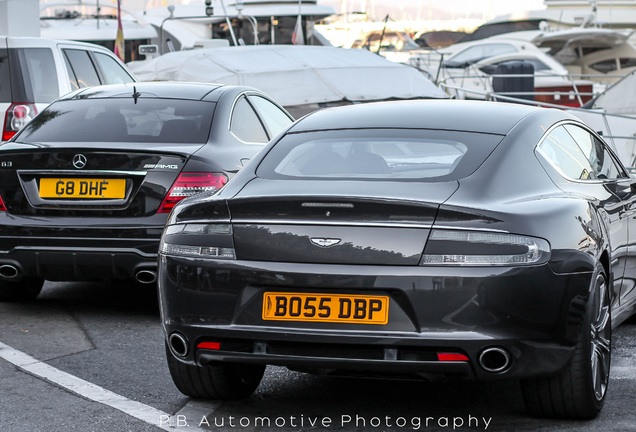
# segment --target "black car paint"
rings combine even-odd
[[[231,177],[240,169],[243,163],[261,149],[263,144],[241,142],[229,132],[229,121],[236,99],[242,95],[263,94],[249,87],[180,83],[134,83],[129,85],[100,86],[82,89],[61,97],[58,101],[91,100],[98,104],[101,98],[168,98],[209,102],[214,114],[213,125],[206,144],[183,144],[136,142],[50,142],[24,143],[20,141],[24,130],[0,147],[0,195],[8,210],[0,213],[0,265],[11,265],[18,269],[17,279],[32,277],[54,280],[134,279],[140,270],[156,271],[159,239],[168,214],[156,212],[180,172],[219,172]],[[85,175],[92,177],[126,178],[130,180],[126,198],[97,203],[93,201],[41,199],[38,194],[37,179],[44,176],[58,177],[62,174],[70,176]],[[26,127],[40,128],[56,111],[55,101]],[[72,160],[77,153],[87,155],[87,165],[81,170],[73,167]]]
[[[510,105],[471,111],[460,126],[451,111],[460,110],[465,102],[442,102],[424,116],[407,106],[388,117],[380,105],[355,109],[356,116],[341,110],[328,110],[306,117],[288,130],[288,135],[310,131],[364,128],[429,128],[470,130],[507,135],[480,169],[453,183],[419,183],[366,182],[321,182],[319,191],[301,180],[283,182],[258,177],[258,167],[275,142],[243,169],[221,192],[211,197],[194,198],[174,209],[168,224],[204,221],[236,224],[237,260],[224,261],[161,255],[159,285],[164,334],[180,333],[190,342],[190,350],[180,361],[203,366],[217,361],[276,364],[303,370],[425,374],[432,372],[484,379],[525,378],[557,372],[569,361],[575,346],[596,261],[602,263],[614,285],[611,293],[614,327],[634,312],[634,301],[627,302],[629,289],[621,295],[623,280],[634,281],[636,268],[624,263],[632,259],[634,244],[625,245],[615,224],[629,222],[632,233],[636,228],[629,204],[634,200],[633,180],[593,184],[597,199],[592,199],[574,182],[567,182],[536,154],[533,149],[551,127],[562,122],[581,123],[575,118],[553,110],[538,110]],[[327,226],[384,227],[383,221],[396,229],[406,226],[424,230],[441,227],[508,232],[549,239],[552,253],[548,263],[525,267],[428,267],[412,265],[369,265],[321,261],[316,251],[304,251],[300,246],[276,251],[274,246],[247,252],[241,245],[242,236],[275,227],[286,248],[299,238],[310,238],[319,225],[321,236],[328,232]],[[395,305],[388,325],[379,327],[357,324],[265,322],[261,317],[261,294],[267,290],[294,292],[382,293],[390,296]],[[505,347],[514,358],[510,367],[501,373],[491,374],[475,366],[480,352],[491,345]],[[435,352],[461,352],[469,356],[471,366],[461,362],[442,363],[433,360]],[[401,244],[380,248],[378,238],[372,252],[407,256]],[[200,341],[221,341],[223,349],[216,351],[194,349]],[[516,158],[525,162],[500,171],[504,158]],[[305,202],[323,203],[321,210],[302,208]],[[355,210],[330,204],[356,203]],[[371,210],[358,214],[358,205]],[[397,347],[402,358],[392,357]]]

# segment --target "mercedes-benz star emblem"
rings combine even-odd
[[[333,246],[339,244],[341,241],[341,239],[333,238],[310,238],[311,243],[317,246],[325,248]]]
[[[85,167],[87,163],[87,158],[82,154],[76,154],[73,158],[72,162],[74,167],[78,169],[81,169]]]

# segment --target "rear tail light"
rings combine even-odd
[[[7,210],[7,209],[3,200],[1,196],[0,197],[0,212],[6,212]]]
[[[160,243],[159,252],[166,255],[228,260],[232,260],[236,259],[236,255],[233,243],[232,230],[232,225],[225,223],[190,223],[186,224],[168,225],[165,229]]]
[[[164,199],[157,213],[169,213],[175,205],[183,199],[204,192],[213,192],[221,188],[227,183],[228,179],[226,175],[222,173],[181,173]]]
[[[7,110],[3,127],[2,136],[2,141],[6,141],[12,137],[30,121],[37,113],[37,109],[34,103],[12,103]]]
[[[502,233],[471,231],[433,230],[428,239],[420,265],[489,266],[535,265],[547,262],[550,256],[550,245],[545,239]]]

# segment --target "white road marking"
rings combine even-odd
[[[191,431],[203,431],[204,429],[194,426],[183,424],[177,424],[176,417],[167,413],[144,404],[130,399],[53,367],[7,345],[0,341],[0,357],[11,363],[21,370],[65,389],[82,397],[105,405],[118,410],[137,419],[166,431],[175,431],[175,429],[186,432]]]

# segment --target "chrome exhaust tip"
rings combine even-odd
[[[14,279],[18,277],[20,273],[19,269],[15,266],[10,264],[2,264],[4,265],[0,265],[0,278],[8,280]]]
[[[140,270],[135,274],[135,278],[137,282],[144,284],[151,284],[156,282],[157,278],[157,274],[155,271],[149,270]]]
[[[186,357],[189,351],[188,348],[188,343],[185,337],[179,333],[174,332],[169,337],[169,346],[174,355],[178,357],[182,358]]]
[[[482,350],[478,358],[479,365],[486,371],[492,373],[501,373],[507,370],[510,366],[512,362],[512,358],[510,354],[506,349],[499,347],[490,347]]]

